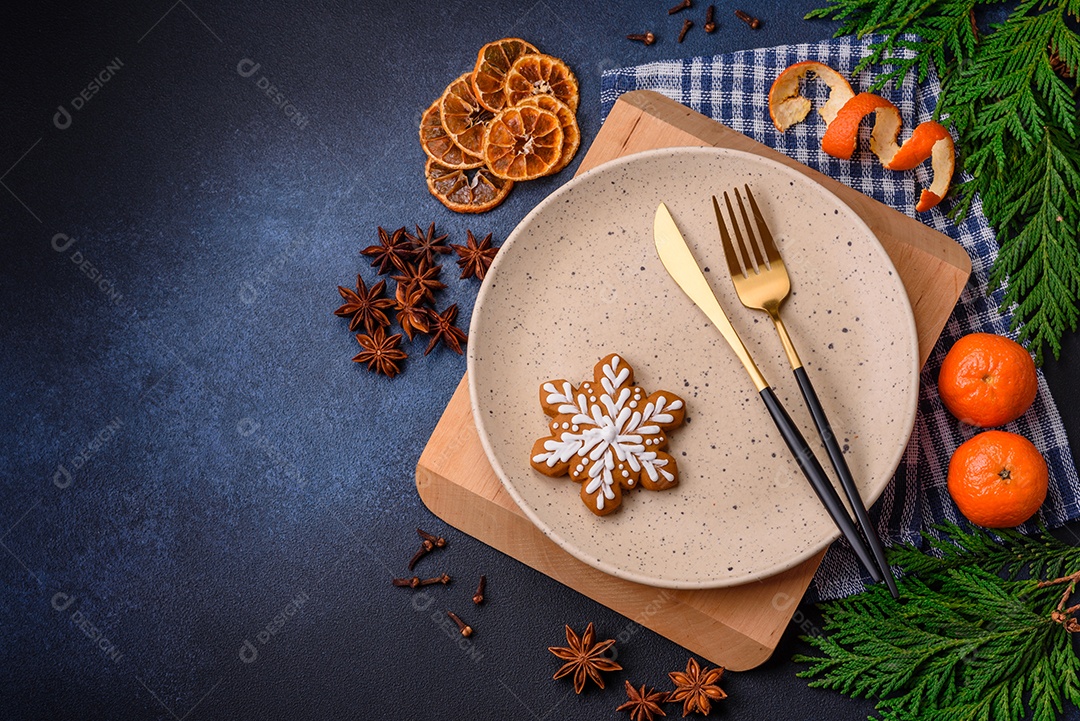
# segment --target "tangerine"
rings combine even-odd
[[[1000,426],[1019,418],[1033,403],[1037,394],[1038,382],[1035,366],[1030,354],[1018,343],[1002,336],[986,333],[973,333],[960,338],[948,352],[939,371],[938,388],[942,402],[953,415],[964,423],[983,428]]]
[[[873,112],[876,116],[871,138],[871,147],[880,156],[879,147],[890,144],[894,146],[901,123],[899,111],[895,105],[886,99],[872,93],[860,93],[847,102],[828,125],[821,141],[821,149],[831,156],[846,160],[851,158],[856,148],[860,122]]]
[[[991,430],[978,434],[961,445],[955,452],[950,461],[947,481],[949,493],[963,515],[971,522],[987,528],[1010,528],[1024,523],[1037,512],[1045,500],[1048,488],[1048,469],[1045,460],[1032,443],[1022,436],[1004,431]]]
[[[882,164],[888,169],[901,171],[913,169],[932,156],[935,145],[940,141],[947,141],[951,142],[952,138],[947,129],[939,123],[932,121],[927,121],[917,125],[910,138],[901,146],[895,147],[895,151],[889,158],[881,157]]]

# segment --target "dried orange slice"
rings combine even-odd
[[[506,75],[515,61],[523,55],[539,52],[537,48],[525,41],[517,38],[505,38],[486,44],[480,49],[471,79],[475,97],[483,107],[494,112],[502,110],[507,104],[505,89],[505,81]]]
[[[775,126],[780,132],[784,132],[793,125],[803,121],[808,114],[811,107],[811,101],[800,93],[800,81],[812,73],[828,85],[830,92],[828,101],[819,109],[819,113],[827,124],[831,124],[840,109],[855,95],[846,79],[831,67],[815,61],[804,61],[792,65],[782,71],[770,88],[768,102],[770,116]]]
[[[449,85],[440,99],[440,119],[442,126],[451,139],[464,151],[472,155],[481,155],[486,124],[494,115],[478,102],[473,92],[469,73],[460,77]]]
[[[426,162],[425,171],[426,181],[429,191],[448,208],[456,212],[465,213],[481,213],[492,209],[500,204],[509,193],[513,186],[513,182],[496,176],[487,168],[480,168],[469,171],[447,167],[430,158]]]
[[[504,109],[490,122],[484,143],[484,158],[488,167],[495,176],[515,181],[531,180],[551,173],[561,159],[564,142],[564,136],[558,116],[552,112],[528,104]]]
[[[466,169],[480,167],[484,162],[482,156],[467,153],[451,139],[442,126],[440,118],[440,99],[433,103],[422,115],[419,132],[421,146],[427,156],[443,165],[453,168]]]
[[[574,112],[564,103],[550,95],[537,95],[524,99],[518,106],[531,105],[555,113],[559,120],[563,135],[563,145],[561,157],[555,166],[551,169],[550,174],[557,173],[566,167],[574,157],[580,145],[581,136]]]
[[[574,75],[565,62],[558,58],[543,54],[535,53],[522,56],[515,61],[506,75],[505,90],[508,104],[513,107],[529,96],[546,94],[552,95],[567,105],[572,111],[576,112],[579,99],[578,83]]]

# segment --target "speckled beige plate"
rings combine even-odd
[[[577,558],[608,573],[650,585],[677,588],[705,588],[739,584],[785,570],[812,556],[839,535],[787,450],[745,372],[720,335],[664,271],[653,244],[653,219],[658,203],[666,202],[731,320],[764,373],[828,469],[828,463],[772,325],[765,314],[742,307],[728,276],[709,196],[745,182],[751,185],[792,276],[792,294],[783,310],[784,318],[833,426],[848,451],[848,461],[868,506],[880,495],[899,462],[914,424],[919,376],[916,328],[906,293],[892,263],[870,230],[844,203],[805,176],[772,161],[738,151],[708,148],[650,150],[604,164],[567,183],[537,206],[507,239],[479,293],[471,325],[468,365],[473,412],[485,451],[510,495],[545,534]],[[639,489],[624,494],[622,507],[598,518],[580,501],[579,486],[567,477],[549,478],[530,468],[532,442],[547,434],[548,422],[537,399],[540,383],[551,379],[590,380],[595,362],[615,351],[632,363],[637,382],[650,392],[663,389],[682,395],[687,403],[687,424],[671,432],[669,451],[679,462],[680,485],[660,493]]]

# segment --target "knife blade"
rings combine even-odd
[[[769,385],[758,368],[720,305],[669,211],[665,203],[660,203],[655,214],[654,225],[654,243],[659,256],[666,270],[684,292],[718,329],[738,358],[753,381],[757,391],[760,392]]]

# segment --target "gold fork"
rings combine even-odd
[[[833,467],[840,479],[842,487],[873,553],[878,569],[869,568],[876,581],[884,578],[893,596],[898,598],[898,591],[879,538],[871,523],[841,448],[780,315],[780,309],[790,292],[790,277],[770,231],[748,185],[743,186],[755,220],[752,224],[738,189],[733,190],[746,233],[745,238],[728,193],[723,193],[727,211],[727,223],[715,195],[713,202],[728,267],[737,294],[744,307],[766,311],[773,321],[807,406],[826,448]],[[728,231],[729,221],[738,245],[738,251]]]

